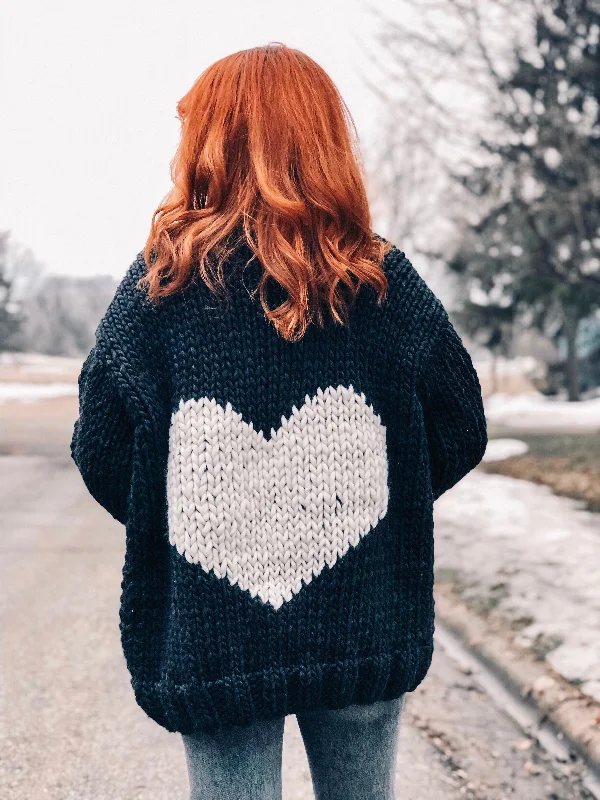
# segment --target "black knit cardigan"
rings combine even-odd
[[[71,454],[92,496],[127,528],[120,614],[121,641],[137,702],[151,718],[169,730],[191,734],[322,707],[335,708],[395,698],[416,688],[428,671],[433,651],[433,501],[478,464],[485,450],[487,434],[479,382],[471,360],[442,305],[400,250],[392,248],[382,264],[390,286],[381,306],[370,286],[361,286],[345,327],[326,317],[323,329],[312,324],[299,342],[285,341],[267,320],[253,291],[262,268],[243,244],[226,265],[230,279],[227,299],[217,298],[199,278],[184,291],[153,304],[136,284],[147,268],[141,251],[131,264],[96,332],[96,343],[84,363],[79,380],[79,413],[71,444]],[[274,283],[269,290],[272,303],[282,300],[281,287]]]

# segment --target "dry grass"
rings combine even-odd
[[[505,475],[547,485],[557,494],[584,501],[591,511],[600,511],[600,434],[596,433],[575,435],[536,435],[518,436],[528,444],[530,449],[528,453],[501,461],[483,463],[482,468],[487,472]]]

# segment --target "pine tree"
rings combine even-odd
[[[480,200],[483,211],[477,222],[466,226],[464,239],[450,266],[463,278],[469,299],[462,314],[475,320],[497,305],[505,315],[510,308],[515,318],[565,337],[567,344],[566,380],[569,399],[578,400],[581,394],[576,342],[579,322],[600,306],[600,3],[589,0],[545,0],[535,19],[535,48],[515,51],[515,69],[499,86],[504,102],[497,118],[504,133],[500,141],[494,136],[480,143],[489,157],[487,165],[473,169],[464,180],[465,187]]]

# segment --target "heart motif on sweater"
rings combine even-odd
[[[182,400],[171,418],[167,478],[169,541],[188,560],[278,609],[327,567],[331,567],[385,516],[388,504],[388,469],[385,427],[364,396],[354,391],[353,386],[321,389],[283,420],[277,430],[272,429],[270,439],[243,420],[228,402],[224,408],[213,398]]]

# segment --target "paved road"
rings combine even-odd
[[[180,737],[164,731],[144,715],[135,704],[120,648],[117,615],[123,553],[123,529],[89,497],[63,445],[37,449],[29,442],[22,455],[0,455],[0,797],[10,800],[174,800],[187,797],[187,781]],[[453,800],[457,798],[540,800],[576,800],[587,796],[577,778],[578,766],[550,761],[474,685],[469,675],[438,648],[428,678],[408,700],[401,734],[397,770],[397,797],[404,800]],[[288,717],[284,745],[284,800],[303,800],[312,797],[308,768],[295,718]]]

